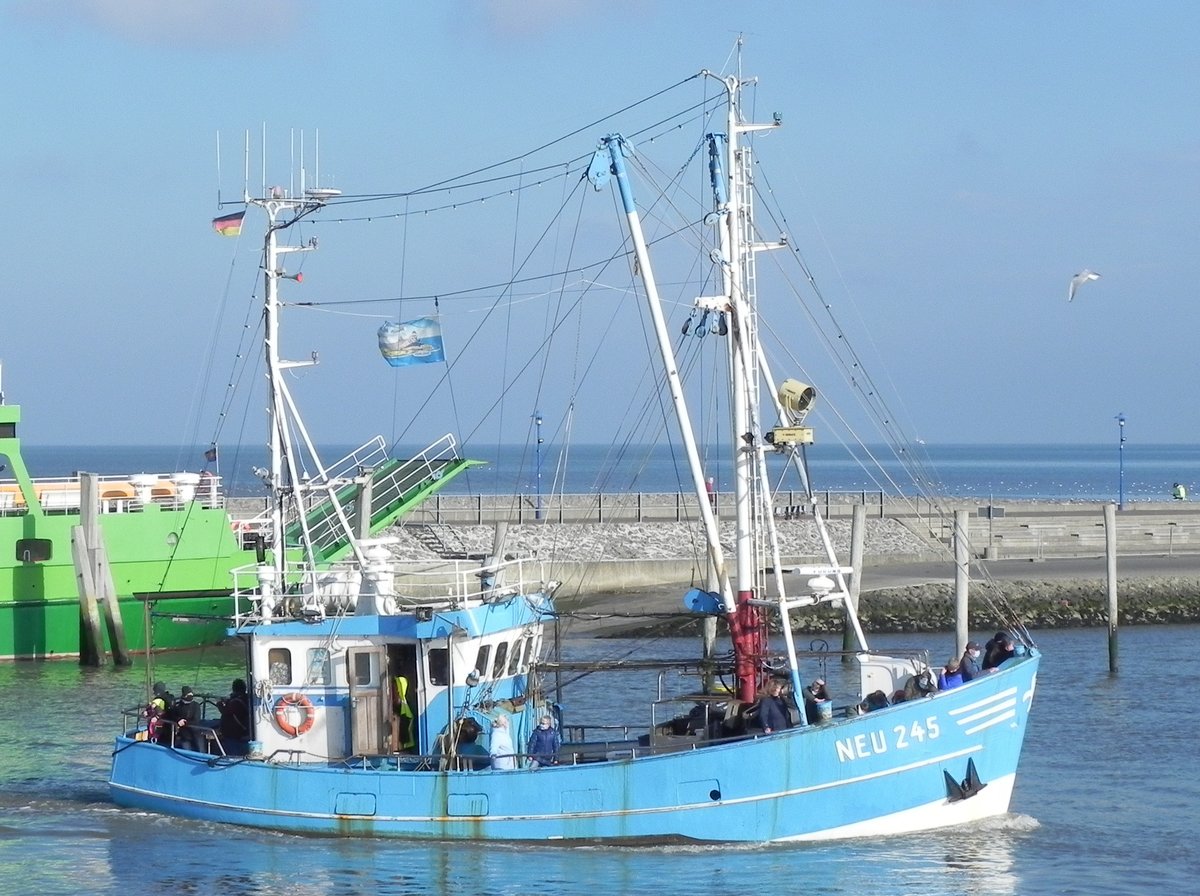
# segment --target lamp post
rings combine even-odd
[[[534,415],[536,435],[536,477],[535,482],[536,496],[535,519],[540,520],[542,516],[541,481],[542,473],[542,451],[543,439],[541,433],[541,428],[543,420],[540,410],[536,410]]]
[[[1118,510],[1124,510],[1124,479],[1123,452],[1125,441],[1125,429],[1126,418],[1123,413],[1118,413],[1115,419],[1117,420],[1119,428],[1119,485]]]

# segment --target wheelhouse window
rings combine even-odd
[[[374,654],[367,652],[354,652],[352,656],[352,667],[348,671],[351,677],[351,683],[360,686],[373,684],[375,673],[373,661]]]
[[[504,675],[506,661],[508,654],[509,644],[506,642],[501,642],[496,649],[492,678],[497,679]]]
[[[429,680],[432,685],[449,685],[449,671],[448,650],[444,648],[432,648],[428,651],[427,658]]]
[[[310,684],[329,685],[333,682],[332,665],[330,651],[325,648],[310,648],[308,651],[306,683]]]
[[[535,637],[531,636],[525,640],[524,655],[522,661],[523,668],[527,670],[532,662]]]
[[[268,652],[268,661],[269,675],[272,685],[288,685],[292,683],[292,662],[291,651],[286,648],[271,648]]]
[[[508,675],[515,675],[519,670],[522,652],[522,643],[520,639],[514,643],[510,656],[507,671]]]
[[[491,645],[482,645],[479,649],[474,667],[474,670],[482,677],[487,677],[490,666],[489,664]]]

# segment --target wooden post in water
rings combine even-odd
[[[1118,603],[1116,558],[1117,548],[1116,525],[1116,506],[1110,502],[1104,506],[1104,524],[1105,530],[1108,630],[1108,648],[1110,673],[1115,673],[1119,671],[1118,656]]]
[[[100,617],[102,612],[114,661],[118,665],[129,665],[131,661],[127,650],[121,614],[98,518],[98,483],[95,474],[80,473],[80,525],[72,527],[72,552],[77,578],[82,620],[80,654],[81,664],[99,666],[105,657],[104,639],[100,627]]]
[[[967,510],[959,509],[954,512],[955,591],[955,626],[956,656],[960,656],[964,653],[969,637],[969,578],[970,562],[969,519]]]
[[[90,565],[83,526],[73,526],[72,531],[72,556],[75,569],[80,606],[80,632],[79,659],[80,665],[97,667],[101,665],[105,654],[103,636],[100,624],[99,607]]]
[[[849,562],[855,571],[851,578],[848,589],[853,608],[857,612],[861,590],[862,565],[864,552],[866,504],[856,504],[853,508]],[[843,624],[842,661],[844,665],[850,665],[852,661],[851,651],[859,648],[852,626],[847,619]]]

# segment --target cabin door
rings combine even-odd
[[[348,727],[351,734],[351,753],[355,755],[381,755],[387,753],[388,715],[387,711],[389,690],[386,674],[387,670],[386,655],[382,648],[349,648],[347,656],[347,669],[349,682]]]

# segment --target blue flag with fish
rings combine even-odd
[[[439,320],[426,317],[404,322],[386,322],[378,329],[378,342],[380,353],[391,366],[396,367],[444,361],[443,344]]]

